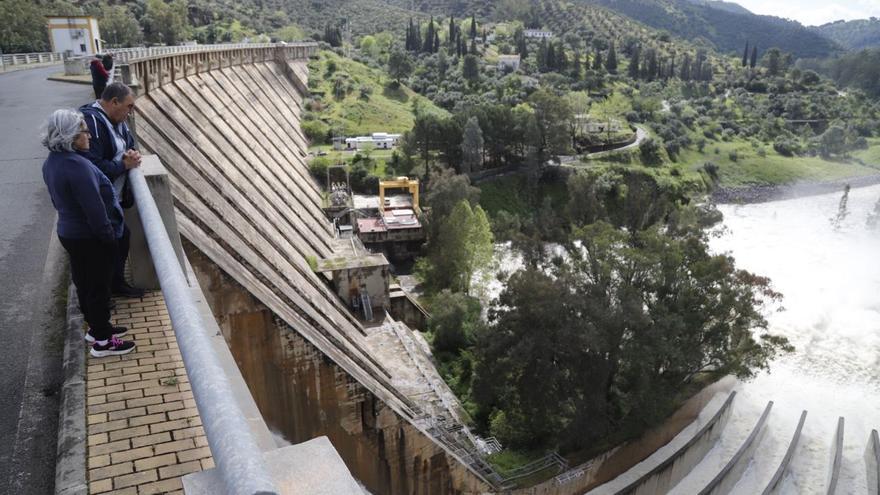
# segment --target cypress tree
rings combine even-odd
[[[471,42],[469,53],[473,55],[475,55],[478,53],[477,50],[475,39],[472,39]]]
[[[414,18],[410,17],[408,27],[407,27],[405,47],[407,51],[414,51],[414,45],[413,41],[414,33],[413,19]]]
[[[476,39],[477,33],[477,27],[475,17],[476,16],[472,14],[470,33],[470,37],[472,41],[473,40]]]
[[[757,59],[757,45],[753,46],[750,61],[750,68],[754,69],[756,67]]]
[[[641,54],[641,49],[637,46],[633,48],[632,53],[630,57],[630,62],[628,68],[628,76],[633,79],[638,79],[639,75],[639,70]]]
[[[748,63],[749,48],[749,44],[747,40],[745,47],[742,58],[742,67],[746,67]]]
[[[440,49],[440,45],[439,30],[435,30],[434,35],[433,53],[437,53]]]
[[[557,71],[561,73],[568,69],[568,62],[563,43],[562,44],[561,40],[557,46],[556,53],[556,60],[555,67]]]
[[[594,52],[594,55],[591,68],[594,70],[598,70],[602,68],[603,64],[601,53],[598,49],[597,47]]]
[[[454,17],[450,14],[449,23],[449,29],[447,41],[447,45],[451,48],[455,42],[456,27]]]
[[[431,16],[426,32],[425,36],[424,41],[421,46],[421,51],[427,53],[432,53],[433,49],[434,41],[434,28],[433,17]]]
[[[690,55],[686,53],[683,58],[681,65],[680,72],[680,80],[686,81],[690,79]]]
[[[605,67],[608,73],[613,74],[617,73],[618,64],[614,42],[612,41],[610,45],[607,57],[605,63]]]
[[[547,44],[547,49],[545,57],[545,63],[546,69],[551,70],[556,69],[556,57],[554,45],[552,42]]]

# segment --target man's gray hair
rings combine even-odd
[[[121,103],[128,95],[132,94],[131,89],[123,83],[119,82],[114,82],[106,86],[101,96],[101,100],[108,102],[112,101],[115,97]]]
[[[84,123],[83,115],[78,111],[71,109],[59,109],[52,113],[44,125],[41,140],[42,144],[50,150],[58,152],[74,152],[73,143],[79,134]]]

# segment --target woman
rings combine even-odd
[[[45,124],[42,142],[51,152],[43,165],[43,177],[55,208],[58,212],[57,234],[63,247],[69,253],[72,276],[84,317],[90,328],[85,339],[93,344],[89,354],[96,357],[126,354],[135,348],[134,342],[119,340],[128,330],[124,327],[113,327],[110,322],[110,293],[117,239],[121,232],[116,232],[121,225],[122,211],[112,185],[103,173],[88,160],[76,152],[88,150],[90,135],[81,113],[72,110],[61,109],[54,112]]]

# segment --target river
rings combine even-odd
[[[880,185],[850,191],[847,218],[835,229],[830,218],[836,216],[841,193],[749,205],[722,205],[724,232],[710,241],[713,251],[733,254],[739,267],[770,277],[776,290],[784,294],[784,311],[768,314],[771,332],[786,336],[797,350],[772,362],[770,372],[760,374],[753,380],[739,384],[735,409],[720,443],[679,487],[678,493],[688,493],[714,475],[747,435],[768,401],[775,401],[769,427],[752,464],[734,493],[760,493],[781,459],[802,410],[808,410],[804,433],[783,493],[822,493],[826,481],[830,446],[838,417],[845,417],[844,459],[838,493],[866,493],[864,454],[870,430],[880,428],[880,231],[868,231],[865,221],[880,195]]]

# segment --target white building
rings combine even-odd
[[[401,134],[393,134],[381,132],[373,133],[369,136],[361,136],[346,138],[334,138],[333,143],[334,149],[360,150],[368,148],[377,149],[391,149],[398,145]]]
[[[533,29],[526,29],[523,33],[526,38],[552,38],[554,34],[550,31]]]
[[[503,71],[505,72],[510,71],[514,72],[519,69],[520,63],[520,55],[500,55],[498,59],[498,63],[497,67],[499,71]]]
[[[87,16],[47,16],[47,26],[52,52],[61,53],[71,51],[74,56],[93,56],[103,49],[97,19]]]

